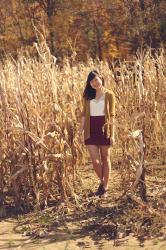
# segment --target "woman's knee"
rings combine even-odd
[[[111,164],[111,160],[110,157],[106,156],[108,157],[103,157],[102,160],[103,164],[110,165]]]
[[[100,160],[98,159],[93,159],[92,161],[93,165],[98,166],[102,165],[101,164]]]

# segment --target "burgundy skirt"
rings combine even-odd
[[[105,129],[103,134],[102,127],[105,122],[105,116],[90,116],[90,137],[84,141],[85,145],[111,145],[110,138],[106,138],[106,132]]]

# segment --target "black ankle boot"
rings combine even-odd
[[[101,192],[103,192],[103,184],[101,182],[96,192],[95,193],[96,196],[100,196]]]
[[[108,189],[105,189],[103,185],[101,192],[100,190],[99,198],[100,196],[100,198],[103,197],[107,197],[108,191],[107,193]]]

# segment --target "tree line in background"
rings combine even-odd
[[[85,61],[88,56],[102,60],[109,60],[113,58],[126,58],[130,57],[143,45],[148,45],[155,49],[162,45],[165,46],[166,38],[166,0],[0,0],[0,53],[1,59],[6,53],[16,57],[20,51],[27,51],[34,56],[36,52],[34,44],[37,40],[36,30],[42,33],[48,44],[52,54],[58,58],[63,58],[67,56],[72,56],[79,61]]]

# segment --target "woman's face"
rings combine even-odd
[[[98,76],[94,76],[96,77],[92,80],[90,82],[91,87],[97,90],[98,88],[99,90],[102,86],[102,81],[100,77]]]

